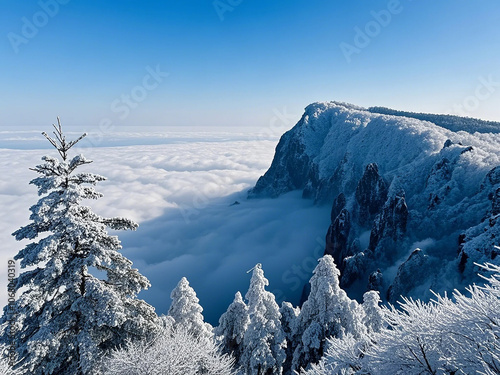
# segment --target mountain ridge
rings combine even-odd
[[[420,297],[427,292],[415,291],[421,288],[432,288],[437,291],[452,289],[458,284],[476,280],[474,262],[497,261],[492,245],[497,245],[500,234],[496,218],[500,197],[500,144],[500,133],[484,133],[487,128],[499,123],[445,115],[416,114],[372,107],[368,109],[349,104],[336,102],[319,102],[308,105],[297,125],[281,137],[271,166],[249,193],[249,197],[277,197],[291,190],[302,190],[303,197],[312,199],[318,204],[332,205],[332,222],[327,231],[325,252],[333,255],[342,273],[342,284],[357,294],[366,289],[370,279],[376,276],[380,289],[392,302],[401,294]],[[429,271],[424,280],[407,282],[402,275],[416,274],[415,267],[423,267]],[[446,128],[429,121],[434,116]]]

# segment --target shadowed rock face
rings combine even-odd
[[[478,272],[475,268],[474,264],[478,264],[491,263],[498,264],[500,260],[500,250],[496,247],[500,246],[500,187],[495,187],[500,184],[498,181],[493,187],[489,186],[491,190],[487,196],[492,200],[490,213],[485,218],[479,225],[470,228],[459,236],[459,252],[458,257],[459,261],[458,268],[462,274],[469,272]]]
[[[371,163],[366,166],[364,173],[357,186],[355,193],[356,201],[359,207],[358,216],[358,221],[361,226],[365,226],[370,225],[375,216],[379,213],[387,198],[388,189],[388,185],[380,175],[377,164],[375,163]]]
[[[493,195],[492,202],[492,215],[494,216],[500,214],[500,188],[498,188]]]
[[[500,184],[500,166],[497,166],[489,171],[485,178],[485,179],[481,187],[483,188],[487,186],[487,185],[492,186],[494,186]]]
[[[409,211],[406,203],[404,195],[389,198],[381,211],[374,221],[370,237],[369,249],[381,256],[385,255],[379,253],[383,250],[376,251],[383,239],[395,242],[401,240],[406,232]]]
[[[389,189],[387,184],[379,174],[377,164],[371,162],[366,168],[364,173],[358,184],[355,194],[356,203],[360,213],[353,217],[346,208],[346,198],[343,193],[339,194],[332,205],[332,222],[327,232],[325,254],[332,255],[341,273],[341,286],[348,287],[361,277],[368,277],[366,271],[370,269],[376,269],[389,259],[393,258],[397,252],[395,248],[405,236],[409,212],[405,199],[403,190],[399,190],[397,194],[388,197]],[[366,249],[362,248],[361,244],[358,238],[360,228],[371,226],[370,241]],[[382,280],[378,280],[378,286],[382,286]],[[378,278],[382,277],[381,272]]]
[[[311,164],[309,156],[305,152],[305,146],[297,139],[293,138],[289,135],[285,134],[281,139],[276,149],[275,157],[271,166],[267,172],[259,178],[254,188],[250,190],[249,197],[268,196],[275,198],[284,193],[298,189],[304,189],[310,173]]]
[[[377,270],[371,273],[369,277],[367,289],[370,290],[382,291],[383,289],[383,275],[379,269],[377,269]]]
[[[334,201],[331,212],[331,222],[333,223],[342,210],[343,209],[345,208],[346,204],[346,198],[344,194],[340,193]]]
[[[392,303],[398,300],[400,296],[407,295],[410,290],[416,286],[423,280],[427,280],[428,267],[430,263],[429,257],[420,249],[415,249],[406,261],[400,265],[396,276],[392,284],[387,291],[387,300]]]
[[[327,229],[325,253],[331,254],[341,272],[341,285],[358,290],[366,287],[378,289],[387,296],[387,287],[393,284],[391,295],[412,290],[419,294],[431,282],[434,291],[441,292],[450,286],[447,280],[455,268],[457,279],[469,283],[480,281],[475,278],[479,271],[473,264],[500,260],[492,245],[500,245],[500,134],[500,123],[486,124],[474,119],[416,114],[386,110],[370,110],[343,103],[331,102],[311,104],[295,127],[282,136],[271,167],[249,193],[249,197],[262,196],[276,197],[292,190],[301,189],[304,197],[313,199],[315,203],[331,205],[331,225]],[[405,283],[403,275],[410,275],[409,267],[419,259],[426,259],[427,270],[419,281]],[[414,247],[420,247],[422,252],[408,258]],[[481,133],[486,129],[498,129],[494,134]],[[394,274],[401,268],[400,277]]]
[[[349,233],[351,226],[351,215],[346,209],[342,209],[336,218],[330,226],[326,238],[326,245],[325,254],[331,255],[338,264],[339,269],[342,273],[344,269],[344,259],[351,255],[348,246]]]

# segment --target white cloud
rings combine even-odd
[[[246,192],[269,167],[277,140],[253,140],[251,135],[220,133],[215,136],[186,134],[183,141],[168,140],[158,145],[135,145],[120,147],[95,147],[84,150],[86,156],[95,161],[87,170],[105,175],[109,179],[98,187],[105,197],[91,203],[96,213],[105,216],[124,216],[139,221],[140,227],[137,232],[119,233],[125,255],[134,261],[136,267],[152,281],[152,288],[140,296],[156,307],[159,313],[165,313],[170,303],[170,292],[182,276],[186,276],[197,292],[206,315],[213,323],[228,305],[237,290],[246,291],[250,278],[245,272],[260,261],[271,283],[270,289],[294,302],[298,301],[302,289],[297,285],[307,281],[316,259],[314,253],[320,255],[329,219],[329,208],[317,208],[309,201],[299,199],[300,193],[292,193],[278,199],[246,200]],[[37,201],[35,188],[27,183],[36,175],[27,169],[39,162],[41,156],[56,151],[38,150],[0,150],[0,207],[4,213],[0,220],[0,253],[5,264],[5,270],[0,269],[0,303],[5,305],[7,260],[22,247],[10,234],[19,227],[28,223],[29,207]],[[121,137],[121,144],[144,143],[140,135]],[[237,199],[241,205],[230,206]]]

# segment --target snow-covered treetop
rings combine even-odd
[[[82,139],[88,134],[85,133],[75,140],[67,142],[62,130],[61,122],[59,117],[57,117],[58,126],[54,125],[52,126],[56,129],[53,133],[55,136],[55,138],[52,138],[46,134],[48,133],[42,132],[42,133],[48,140],[58,151],[64,161],[68,160],[67,159],[67,152]]]
[[[325,255],[320,259],[318,264],[314,270],[313,275],[310,281],[311,285],[311,289],[317,289],[321,287],[321,285],[330,285],[335,287],[339,287],[339,280],[340,272],[335,264],[333,257],[329,255]]]
[[[269,281],[265,277],[260,263],[253,268],[252,278],[251,276],[250,286],[245,296],[246,299],[250,308],[250,314],[254,313],[259,304],[259,302],[266,293],[265,287],[269,285]]]
[[[172,317],[175,322],[174,327],[181,327],[196,335],[211,336],[212,332],[212,328],[209,324],[204,322],[204,318],[202,314],[203,309],[201,306],[194,290],[190,285],[186,277],[183,277],[171,293],[172,302],[168,312],[168,315]]]

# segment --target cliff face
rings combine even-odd
[[[500,245],[499,223],[500,207],[500,135],[481,131],[500,131],[500,123],[485,122],[464,118],[414,114],[378,109],[366,109],[343,103],[330,102],[311,104],[295,127],[283,135],[277,147],[272,166],[249,193],[250,197],[266,196],[275,198],[289,191],[301,189],[304,197],[313,199],[316,203],[332,205],[331,224],[327,230],[325,252],[333,256],[342,273],[342,286],[355,289],[360,293],[367,288],[379,289],[393,301],[401,294],[421,296],[430,286],[436,291],[448,289],[452,283],[469,282],[479,270],[473,262],[499,262],[494,245]]]

